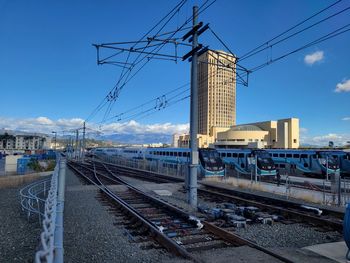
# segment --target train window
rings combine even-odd
[[[231,157],[231,153],[227,153],[227,157]]]
[[[183,156],[185,157],[189,157],[189,153],[185,152],[183,152]]]
[[[178,153],[176,152],[174,152],[174,156],[178,156]]]
[[[237,156],[237,153],[232,153],[232,157],[237,158],[238,154]]]
[[[292,156],[292,154],[286,154],[287,159],[288,158],[291,158]]]
[[[318,158],[317,157],[316,154],[312,155],[313,160],[314,159]]]
[[[244,154],[243,153],[239,153],[238,156],[240,158],[244,157]]]
[[[304,167],[308,167],[308,163],[304,163]]]
[[[293,158],[300,158],[300,155],[298,154],[293,154]]]
[[[226,153],[224,153],[226,152],[222,153],[222,157],[226,157]]]
[[[275,153],[274,152],[273,157],[278,157],[278,155],[279,154]]]
[[[287,156],[283,153],[280,153],[280,157],[284,157],[283,158]]]
[[[279,166],[279,164],[275,164],[275,167],[278,168]]]
[[[174,152],[170,152],[170,156],[174,156]]]
[[[166,156],[169,156],[169,152],[166,152]]]
[[[178,156],[181,157],[182,157],[182,152],[178,152]]]
[[[285,168],[285,164],[280,164],[280,168]]]
[[[307,158],[307,154],[301,154],[301,158]]]

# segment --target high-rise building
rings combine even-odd
[[[229,128],[236,124],[236,58],[230,54],[222,51],[218,51],[208,50],[199,57],[198,74],[198,126],[198,134],[213,136],[212,131],[212,127],[225,127]]]

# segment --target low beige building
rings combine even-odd
[[[216,142],[213,144],[217,147],[223,148],[227,148],[248,147],[250,143],[250,145],[256,145],[259,141],[265,148],[267,145],[267,143],[270,139],[269,131],[264,130],[259,127],[255,125],[250,124],[248,125],[240,125],[234,126],[228,130],[224,132],[219,132],[217,135]]]
[[[269,121],[245,124],[233,126],[231,128],[221,127],[212,127],[211,129],[213,136],[198,134],[197,137],[198,146],[202,148],[210,147],[227,148],[290,148],[292,149],[299,148],[299,119],[295,118],[288,118],[275,121]],[[178,136],[178,147],[189,147],[189,134]]]
[[[207,148],[212,144],[215,142],[214,139],[214,137],[201,134],[198,134],[197,137],[197,143],[198,147],[203,148]],[[178,142],[177,144],[179,148],[189,148],[190,140],[190,135],[188,134],[183,134],[178,136]]]

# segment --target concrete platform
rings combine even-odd
[[[338,262],[344,263],[345,262],[350,262],[346,260],[346,254],[348,249],[344,241],[340,242],[326,243],[323,244],[315,245],[303,248],[303,249],[308,250]]]

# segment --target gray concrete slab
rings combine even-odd
[[[323,244],[315,245],[303,248],[303,249],[308,250],[323,256],[331,259],[337,262],[341,262],[342,263],[346,262],[350,262],[346,260],[346,254],[348,249],[344,241],[340,242],[326,243]]]

